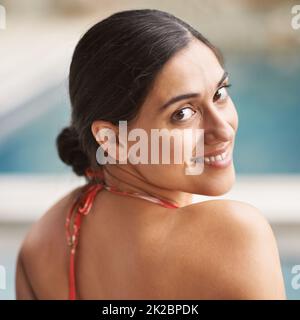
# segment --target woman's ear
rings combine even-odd
[[[97,149],[97,162],[98,160],[98,155],[100,155],[101,159],[103,158],[102,162],[106,161],[106,163],[114,163],[114,164],[118,161],[124,163],[124,156],[123,144],[120,144],[120,140],[118,136],[119,132],[118,128],[110,123],[110,122],[99,120],[93,122],[91,128],[92,134],[102,150]],[[120,153],[120,149],[123,151]],[[100,164],[105,164],[104,162]]]
[[[96,121],[94,121],[91,126],[91,130],[95,140],[96,140],[98,144],[101,144],[105,142],[106,141],[105,137],[107,137],[109,133],[109,129],[112,129],[113,131],[111,124],[108,122],[100,120]]]

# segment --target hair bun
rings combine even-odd
[[[81,176],[85,175],[85,171],[90,165],[88,157],[85,153],[80,146],[78,134],[74,127],[70,126],[65,128],[61,131],[57,137],[56,142],[59,157],[63,162],[72,167],[73,171],[78,175]]]

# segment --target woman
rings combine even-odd
[[[32,226],[19,251],[16,275],[17,299],[286,299],[277,247],[271,228],[258,209],[249,204],[231,200],[211,200],[192,204],[192,194],[215,196],[223,194],[231,188],[235,179],[234,165],[232,158],[235,137],[238,126],[238,117],[233,103],[227,91],[229,79],[219,52],[208,40],[186,23],[166,12],[145,9],[119,12],[94,25],[80,40],[76,47],[70,68],[69,89],[72,111],[71,125],[60,132],[57,142],[60,158],[73,169],[76,174],[87,177],[87,184],[74,190],[55,204]],[[142,129],[149,137],[152,129],[176,129],[180,134],[185,129],[203,129],[203,156],[191,157],[191,162],[148,164],[143,163],[121,162],[120,150],[124,150],[124,143],[131,147],[135,144],[132,139],[120,140],[119,121],[126,121],[128,131]],[[186,174],[186,168],[198,162],[194,159],[202,159],[202,170],[200,174]],[[117,139],[104,139],[98,132],[113,132]],[[171,158],[176,155],[175,144],[170,150]],[[101,165],[101,157],[114,160]],[[125,155],[125,160],[130,158],[128,151]]]

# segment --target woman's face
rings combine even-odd
[[[146,141],[141,142],[140,138],[126,140],[129,157],[125,166],[148,185],[157,189],[180,191],[189,193],[215,196],[220,195],[228,191],[234,182],[235,176],[233,161],[230,161],[233,153],[235,134],[238,127],[238,118],[236,110],[226,88],[228,84],[228,75],[220,64],[212,50],[195,38],[186,49],[180,51],[167,62],[157,76],[153,86],[135,120],[127,124],[127,135],[131,134],[133,129],[142,129],[146,136]],[[200,153],[202,161],[201,168],[196,174],[187,174],[191,168],[195,168],[196,164],[190,161],[191,156],[200,155],[196,148],[196,129],[202,129],[200,142]],[[176,131],[176,138],[170,139],[169,149],[164,147],[163,138],[153,141],[153,131],[161,130],[162,137],[170,136]],[[130,153],[141,157],[141,152],[145,151],[146,144],[147,164],[142,163],[132,164]],[[158,152],[158,164],[152,162],[151,154]],[[162,161],[162,154],[166,154],[167,150],[170,161],[166,163]],[[193,132],[193,136],[188,138],[184,135],[184,131]],[[184,150],[191,150],[189,157],[185,157]],[[93,128],[94,136],[98,130],[97,123]],[[181,152],[181,161],[174,159]],[[225,160],[221,161],[223,156],[225,151]],[[120,138],[121,147],[124,141]],[[141,147],[133,149],[134,145]],[[118,152],[116,158],[120,158]]]
[[[165,189],[181,191],[197,194],[210,195],[219,195],[229,191],[234,181],[235,175],[233,161],[227,162],[232,156],[235,136],[238,126],[238,116],[234,105],[225,87],[228,83],[228,77],[225,71],[221,66],[212,50],[198,40],[193,40],[187,48],[179,52],[167,62],[157,77],[151,91],[142,107],[136,120],[128,126],[128,131],[135,128],[143,128],[148,134],[149,140],[148,144],[149,156],[151,151],[151,129],[178,129],[181,134],[184,129],[203,129],[203,148],[204,156],[211,154],[219,155],[225,151],[227,160],[220,162],[214,162],[218,157],[214,159],[209,157],[204,158],[204,166],[201,174],[186,174],[186,169],[190,164],[186,161],[179,164],[173,161],[175,145],[171,143],[170,155],[171,164],[137,164],[132,167],[146,180],[152,184]],[[190,97],[186,97],[175,102],[165,105],[169,100],[180,95],[186,95],[192,93],[198,94]],[[190,140],[182,140],[187,144],[191,143],[195,150],[195,141]],[[134,144],[134,142],[128,142],[128,148]],[[161,153],[162,144],[158,147]]]

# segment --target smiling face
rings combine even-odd
[[[133,165],[136,171],[152,184],[166,189],[183,191],[191,193],[207,195],[219,195],[225,193],[231,188],[235,177],[234,166],[231,160],[234,144],[235,133],[238,127],[238,116],[234,105],[227,91],[228,75],[222,67],[211,49],[195,38],[189,46],[175,55],[166,63],[157,77],[152,89],[144,103],[136,120],[128,126],[128,129],[143,128],[150,138],[151,129],[155,128],[160,129],[165,128],[169,130],[176,129],[204,129],[204,165],[203,172],[198,175],[189,175],[185,174],[186,163],[178,164],[141,164]],[[175,149],[171,148],[171,159]]]
[[[238,127],[238,116],[234,105],[227,91],[229,83],[228,75],[219,62],[213,51],[199,40],[194,38],[187,47],[178,52],[164,65],[157,76],[151,89],[136,118],[127,124],[128,135],[132,134],[132,129],[142,129],[147,137],[148,147],[147,164],[131,164],[130,156],[126,164],[108,164],[106,168],[110,167],[111,173],[115,169],[129,171],[133,174],[126,177],[125,181],[133,186],[136,182],[131,181],[132,176],[138,177],[139,185],[144,190],[149,189],[157,194],[163,194],[181,191],[190,194],[198,194],[214,196],[224,194],[232,187],[235,177],[234,165],[232,159],[235,135]],[[153,154],[153,142],[152,137],[153,129],[165,130],[168,134],[177,129],[177,136],[184,137],[183,131],[187,129],[195,133],[197,129],[202,129],[203,147],[202,157],[203,169],[199,174],[187,174],[187,169],[196,166],[190,160],[191,156],[200,155],[195,153],[196,140],[191,138],[177,139],[171,139],[168,153],[171,161],[167,164],[162,163],[163,145],[163,138],[158,142],[159,164],[154,164],[149,156]],[[188,144],[192,151],[189,158],[185,158],[179,164],[175,162],[175,155],[179,153],[178,144],[181,144],[181,154]],[[118,129],[106,122],[100,120],[93,123],[92,128],[93,135],[97,138],[97,132],[104,127],[110,127],[117,133]],[[131,152],[133,146],[138,144],[138,139],[131,139],[127,142],[127,151]],[[145,151],[136,147],[134,154]],[[121,171],[115,172],[115,176],[120,177]],[[117,147],[117,152],[115,156],[120,159]],[[101,139],[96,140],[103,146]],[[145,139],[142,143],[145,148]]]

